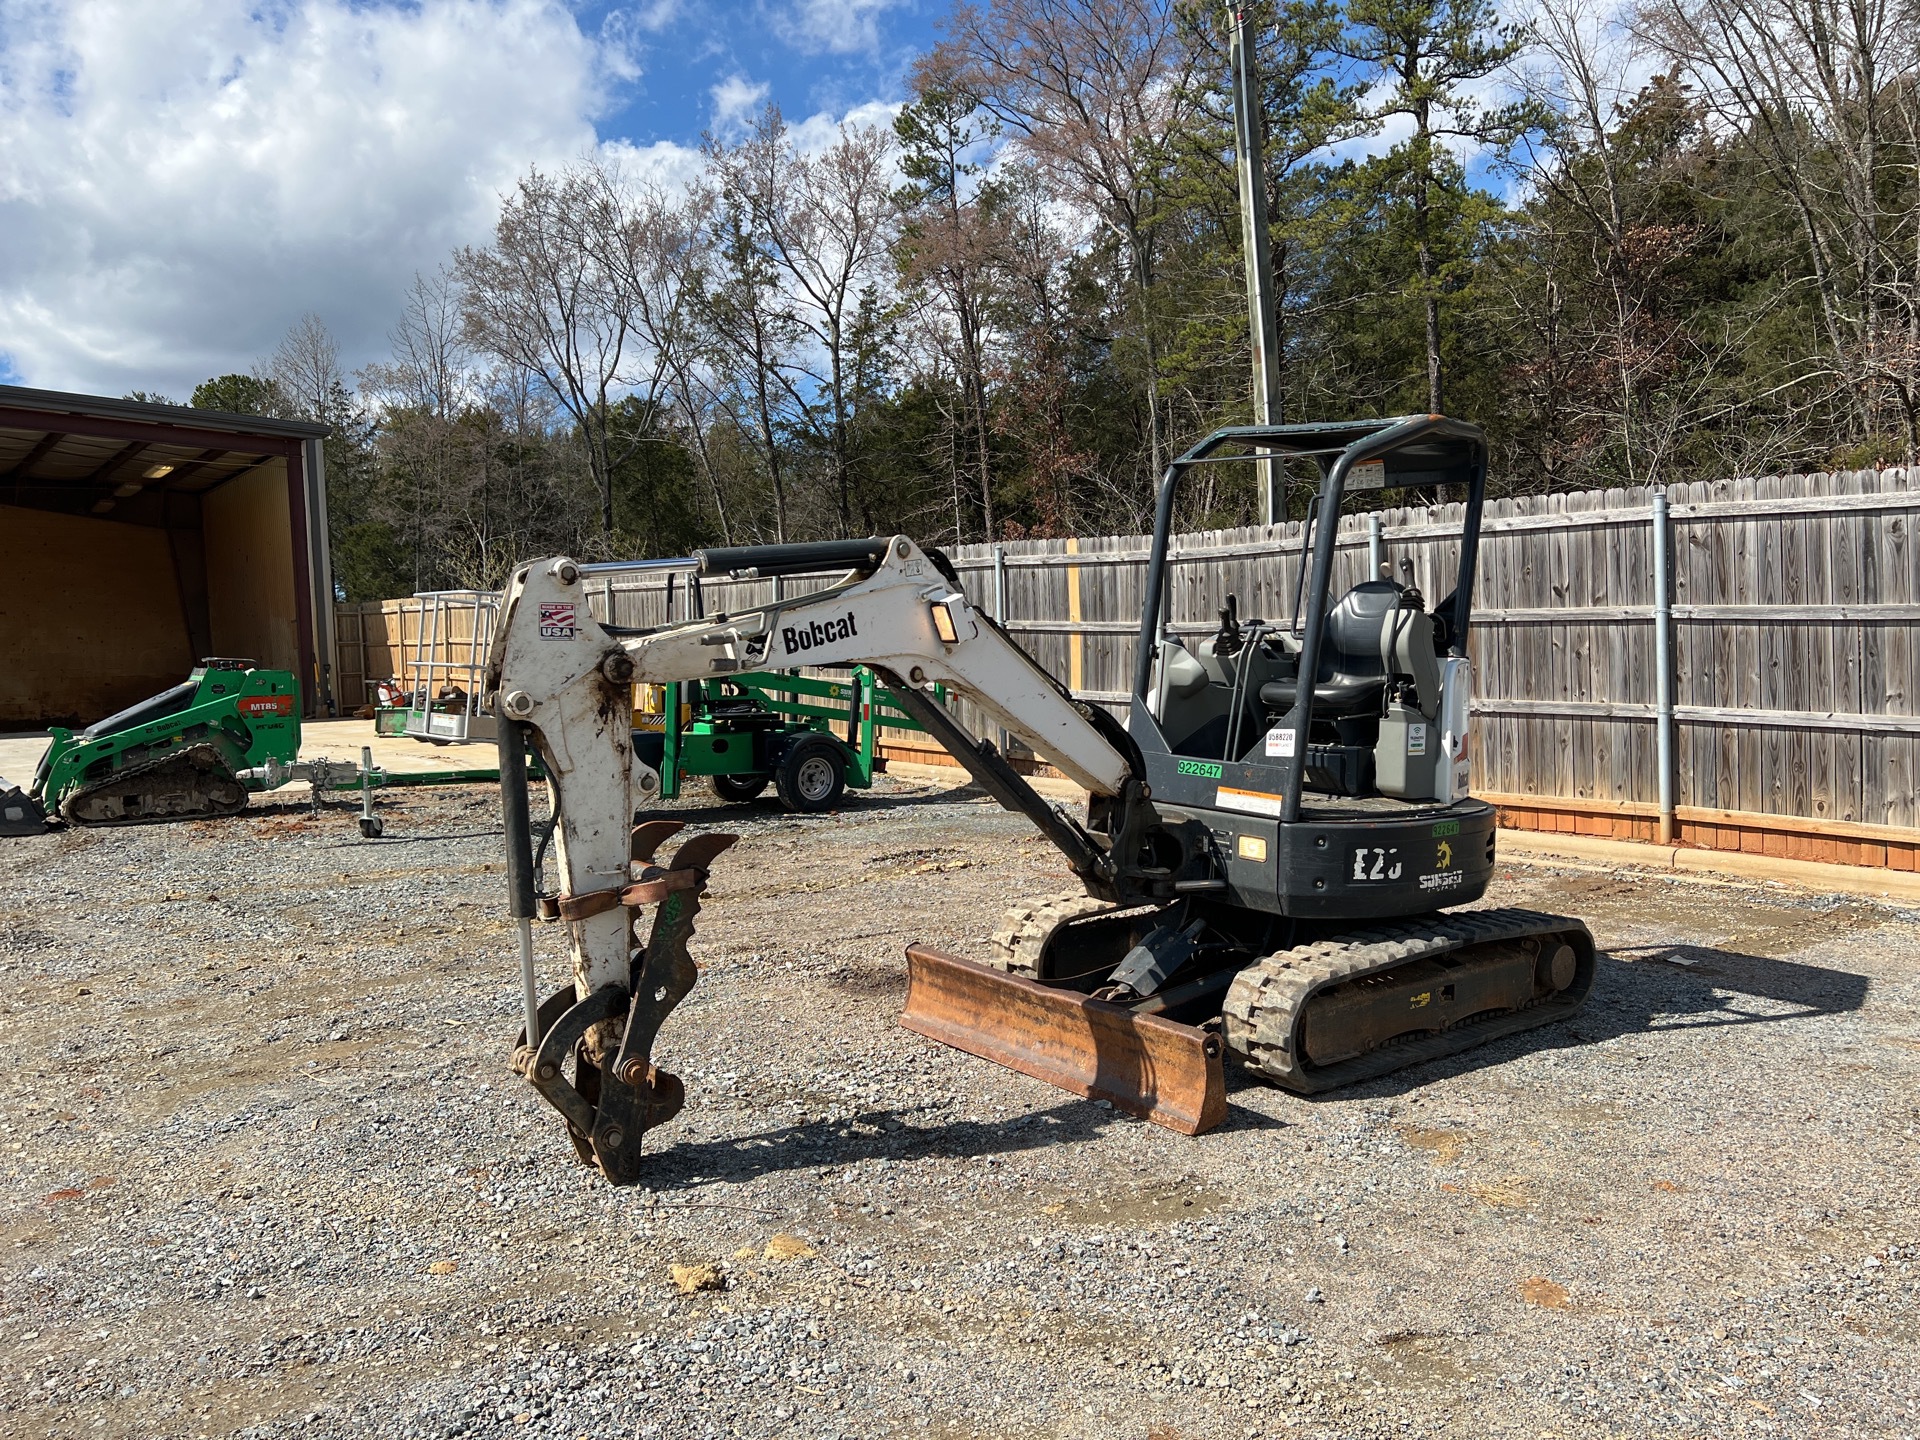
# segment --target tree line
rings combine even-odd
[[[1228,58],[1229,10],[1188,0],[993,0],[954,8],[891,126],[793,127],[770,105],[738,133],[707,136],[696,182],[668,189],[600,157],[524,176],[503,200],[491,237],[415,280],[382,360],[347,378],[321,321],[308,315],[257,373],[209,380],[193,403],[312,416],[329,422],[330,533],[340,594],[357,599],[453,585],[497,586],[516,560],[558,550],[594,559],[679,554],[698,547],[905,530],[930,543],[1142,529],[1164,462],[1213,428],[1251,419],[1250,358]],[[1538,0],[1523,23],[1486,0],[1261,0],[1251,3],[1277,340],[1278,419],[1293,421],[1445,410],[1486,426],[1498,492],[1563,490],[1911,460],[1920,441],[1920,101],[1912,0],[1648,0],[1626,13],[1575,0]],[[1252,524],[1259,504],[1247,467],[1215,467],[1179,519],[1188,528]]]

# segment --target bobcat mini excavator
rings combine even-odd
[[[588,613],[584,566],[564,557],[524,565],[512,576],[489,664],[500,739],[511,904],[519,926],[526,1019],[513,1064],[563,1115],[580,1156],[617,1184],[640,1178],[642,1136],[681,1108],[684,1088],[651,1059],[655,1036],[697,977],[686,949],[709,870],[735,836],[701,833],[655,861],[679,822],[635,816],[658,791],[658,776],[631,756],[631,687],[773,668],[868,665],[993,798],[1028,817],[1063,854],[1078,888],[1013,906],[996,933],[988,965],[911,946],[907,1027],[1191,1135],[1224,1118],[1223,1048],[1253,1072],[1299,1093],[1344,1085],[1571,1015],[1593,983],[1594,943],[1581,921],[1520,910],[1442,910],[1479,900],[1494,870],[1495,811],[1468,793],[1469,620],[1487,452],[1478,428],[1443,416],[1219,430],[1171,464],[1161,486],[1126,722],[1072,697],[963,594],[948,563],[905,537],[708,550],[681,564],[713,577],[838,576],[826,589],[767,606],[642,631],[599,624]],[[1229,603],[1216,632],[1194,640],[1166,623],[1170,535],[1179,489],[1198,464],[1268,455],[1318,466],[1290,617],[1241,619]],[[1459,484],[1468,496],[1453,593],[1430,611],[1417,590],[1374,577],[1331,597],[1341,501],[1351,490]],[[990,744],[968,733],[930,693],[941,684],[1090,792],[1083,820],[1042,799]],[[539,895],[524,760],[530,746],[547,770],[560,890]],[[536,915],[566,926],[573,983],[542,1001],[535,992],[531,925]]]

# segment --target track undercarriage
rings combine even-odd
[[[249,792],[213,744],[199,744],[163,753],[147,761],[127,764],[102,781],[75,787],[61,801],[59,814],[71,824],[105,827],[218,817],[235,814],[245,807]]]
[[[1595,947],[1585,926],[1577,920],[1511,908],[1435,914],[1362,927],[1325,925],[1307,936],[1243,912],[1213,913],[1193,902],[1124,908],[1075,892],[1014,906],[994,936],[993,970],[1060,994],[1063,1004],[1041,1022],[1075,1028],[1074,1010],[1101,1014],[1112,1030],[1117,1013],[1187,1029],[1197,1038],[1186,1050],[1193,1064],[1216,1063],[1222,1049],[1253,1073],[1297,1093],[1315,1093],[1457,1053],[1487,1041],[1564,1019],[1578,1009],[1592,985]],[[1036,1052],[1032,1016],[999,1002],[1003,982],[982,972],[961,1003],[908,999],[909,1026],[917,1007],[954,1011],[939,1038],[950,1039],[961,1008],[971,1011],[975,1054],[1024,1056]],[[1125,1107],[1181,1129],[1206,1106],[1193,1100],[1212,1082],[1204,1073],[1181,1077],[1160,1066],[1157,1091],[1172,1097],[1167,1120],[1152,1105]],[[1090,1073],[1113,1065],[1114,1046],[1056,1057],[1067,1073],[1041,1076],[1086,1093],[1108,1093]],[[1260,953],[1261,932],[1287,929],[1292,943]],[[1162,975],[1148,968],[1155,948],[1176,962]],[[1210,1050],[1197,1037],[1218,1036]]]

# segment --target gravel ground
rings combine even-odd
[[[1021,820],[965,793],[894,779],[831,818],[689,807],[688,819],[744,833],[717,871],[695,948],[704,976],[660,1046],[691,1092],[684,1115],[655,1135],[651,1188],[613,1191],[575,1165],[556,1116],[503,1067],[518,1008],[492,791],[415,792],[389,806],[387,839],[362,842],[348,814],[259,809],[234,821],[1,842],[0,1433],[9,1436],[1067,1437],[1912,1436],[1920,1433],[1920,1166],[1920,915],[1856,900],[1620,870],[1505,866],[1490,900],[1585,916],[1607,951],[1592,1002],[1574,1022],[1311,1102],[1231,1074],[1229,1124],[1188,1140],[947,1050],[896,1027],[908,939],[974,954],[1011,898],[1062,887],[1065,872]],[[705,1264],[726,1288],[680,1295],[669,1267]],[[562,973],[553,931],[541,931],[548,976]]]

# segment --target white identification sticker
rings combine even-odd
[[[1424,756],[1427,752],[1428,729],[1425,723],[1418,723],[1407,726],[1407,755],[1412,756]]]
[[[1349,471],[1346,486],[1347,490],[1370,490],[1383,489],[1386,485],[1384,459],[1375,459],[1354,464]]]
[[[1265,734],[1265,754],[1269,757],[1291,758],[1297,753],[1297,733],[1290,727],[1276,727]]]
[[[1244,790],[1222,786],[1217,789],[1216,808],[1270,816],[1280,816],[1284,807],[1284,800],[1282,796],[1269,793]]]

